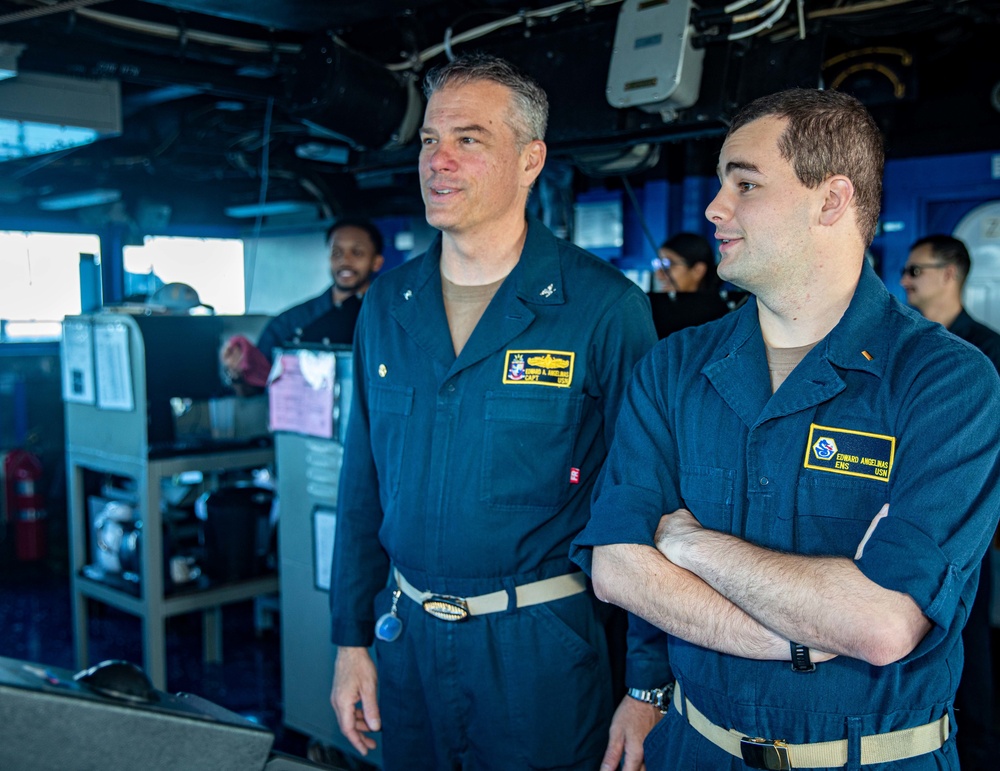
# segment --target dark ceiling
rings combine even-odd
[[[694,43],[705,55],[697,102],[672,116],[610,106],[604,94],[621,3],[616,0],[361,0],[0,0],[0,44],[21,44],[18,71],[121,82],[123,133],[77,149],[0,162],[0,210],[7,217],[39,218],[38,199],[93,188],[121,191],[121,203],[94,216],[126,216],[147,227],[228,222],[223,208],[266,201],[300,201],[319,218],[361,212],[375,216],[420,212],[415,170],[417,148],[413,133],[422,116],[419,77],[451,52],[486,50],[505,56],[536,76],[550,94],[552,114],[548,139],[552,161],[572,170],[576,188],[619,176],[672,178],[711,172],[721,135],[736,106],[758,95],[792,85],[836,87],[853,92],[869,105],[884,128],[891,157],[1000,149],[1000,0],[744,0],[702,0],[691,14]],[[774,14],[774,23],[745,38],[739,35]],[[756,15],[753,21],[733,21],[740,14]]]

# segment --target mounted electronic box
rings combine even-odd
[[[620,10],[609,69],[606,92],[608,104],[616,108],[637,107],[648,112],[660,114],[666,123],[676,120],[678,111],[693,106],[699,97],[704,51],[693,46],[690,21],[693,5],[690,0],[625,0]]]

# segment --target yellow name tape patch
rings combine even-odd
[[[572,384],[575,352],[539,350],[518,351],[508,350],[505,355],[505,364],[503,378],[503,384],[534,384],[568,388]]]
[[[891,474],[895,450],[895,437],[847,429],[811,424],[804,463],[806,468],[888,482]]]

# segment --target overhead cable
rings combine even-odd
[[[69,12],[108,1],[110,0],[67,0],[53,5],[44,5],[10,13],[0,16],[0,24],[5,24],[23,21],[55,14]]]

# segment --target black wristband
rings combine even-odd
[[[791,660],[791,668],[793,672],[804,673],[813,672],[816,668],[815,664],[811,661],[808,647],[790,640]]]

